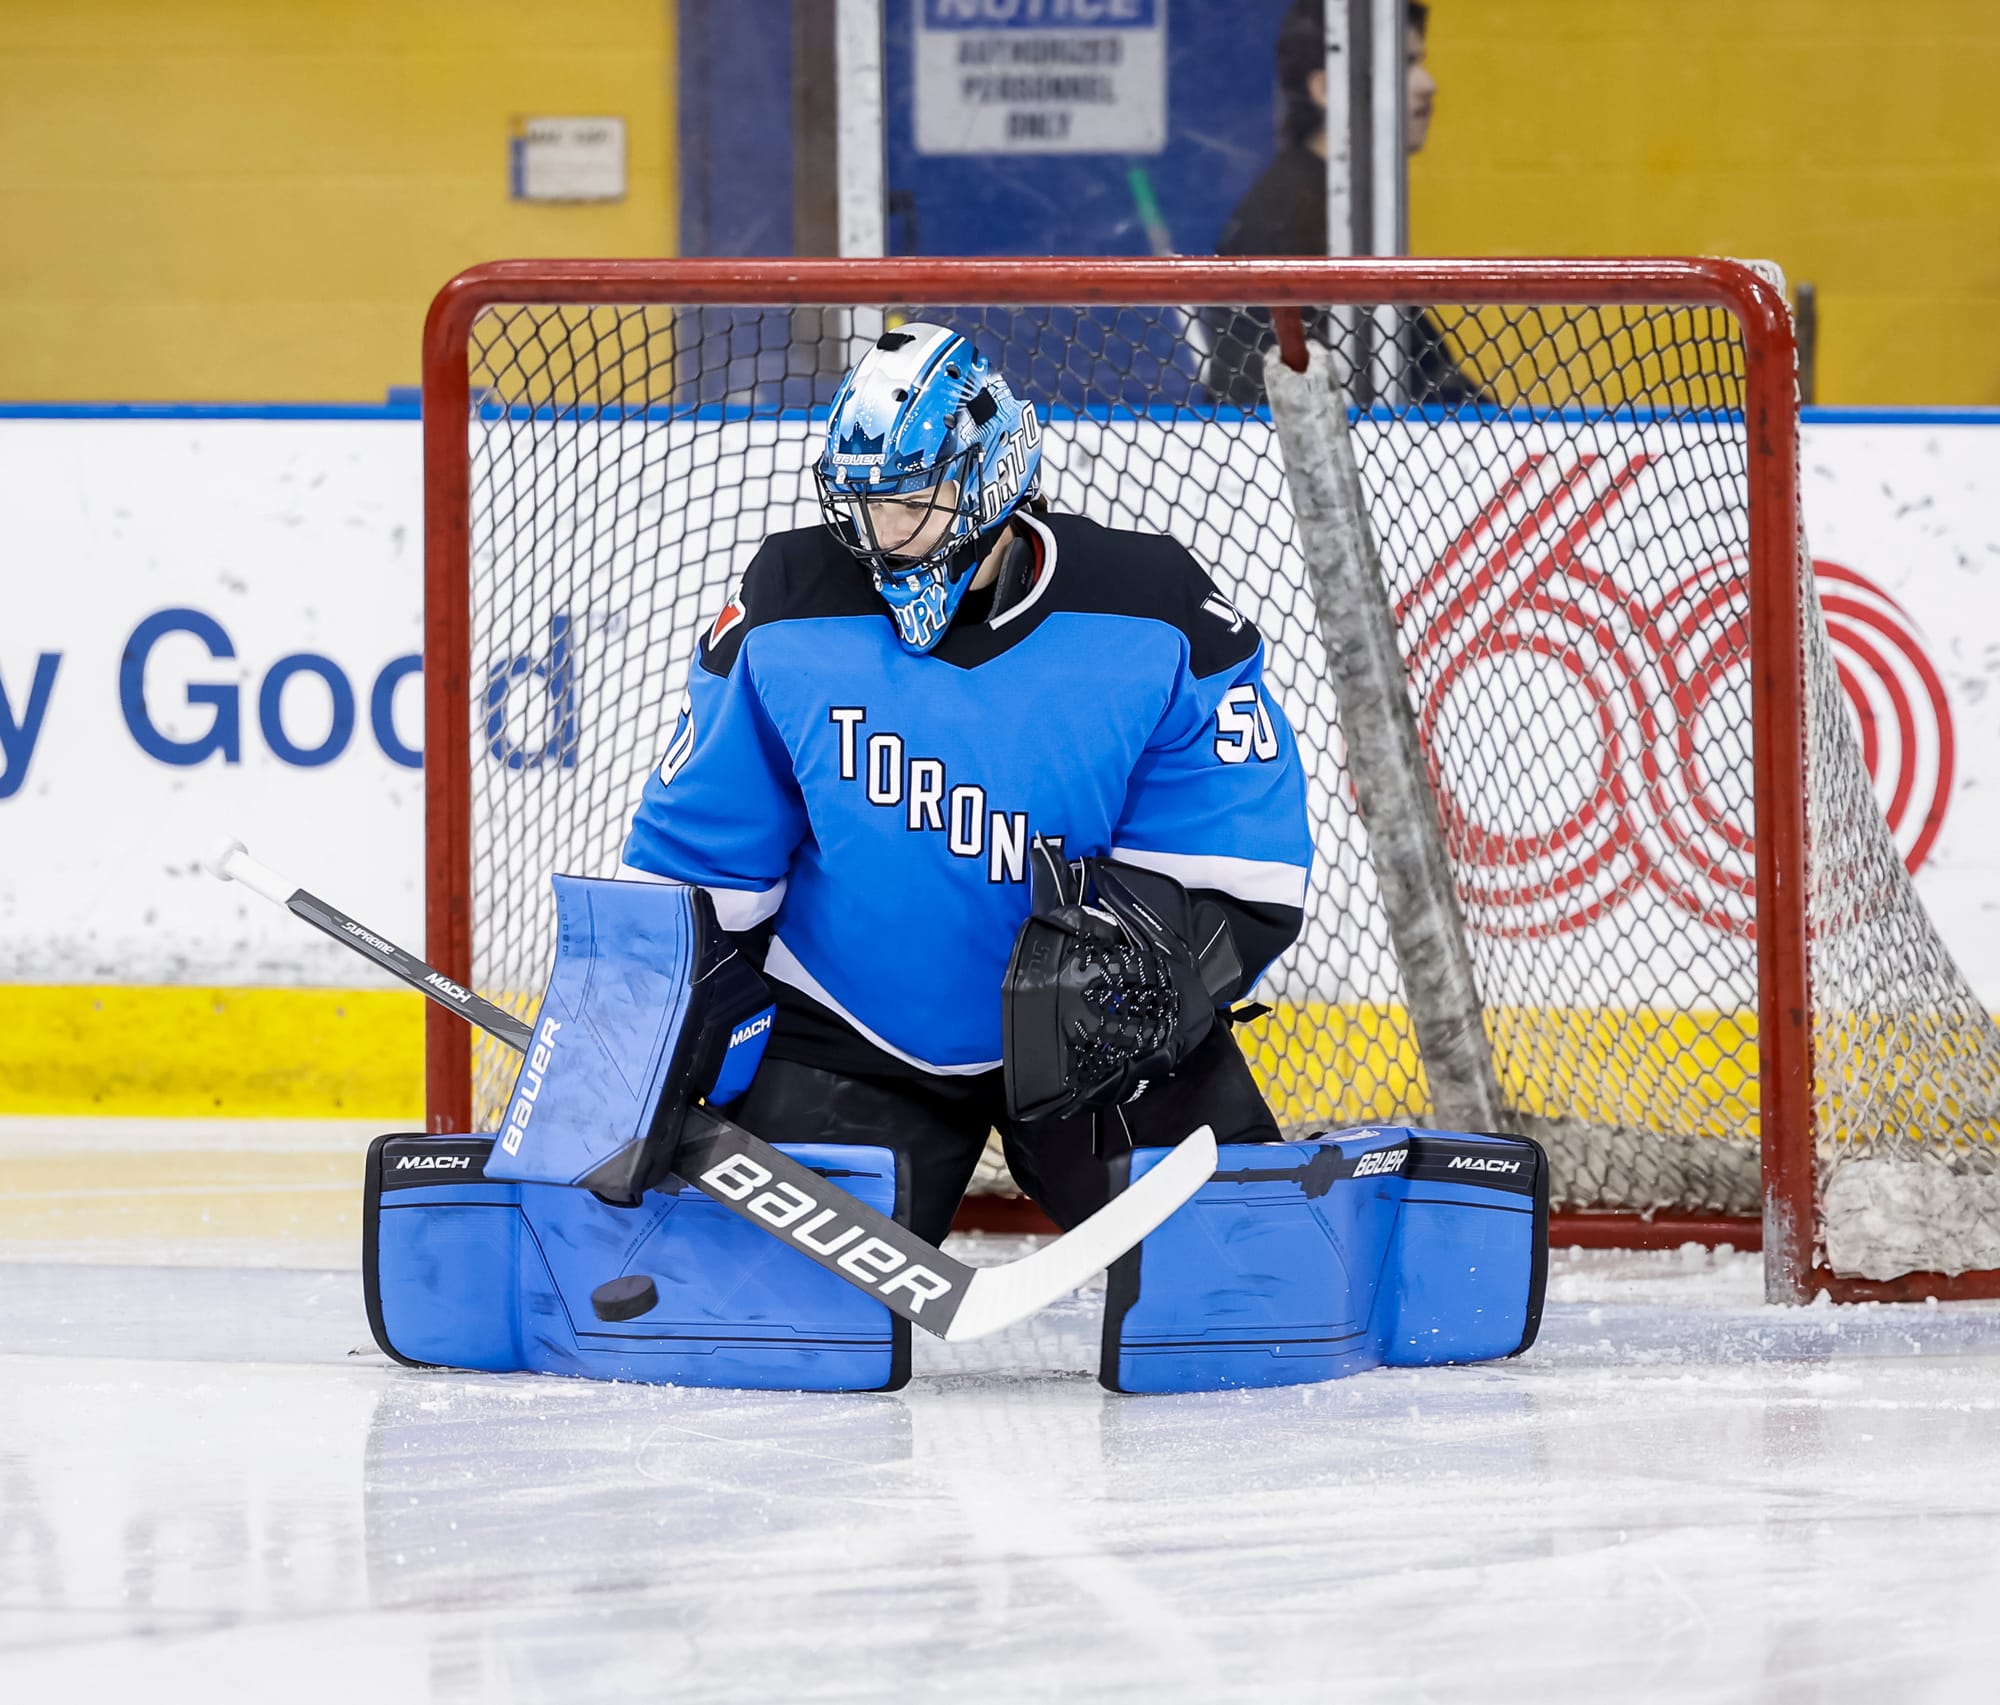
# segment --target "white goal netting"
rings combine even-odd
[[[1353,426],[1370,526],[1396,622],[1506,1116],[1550,1145],[1561,1205],[1757,1214],[1761,1119],[1743,339],[1720,309],[1548,306],[1320,315],[1358,403]],[[1353,792],[1277,440],[1254,373],[1270,320],[1255,310],[1014,306],[772,310],[553,304],[484,309],[471,336],[472,890],[475,982],[520,1005],[537,992],[553,947],[552,870],[607,874],[676,714],[691,650],[767,532],[818,521],[808,469],[832,387],[864,339],[899,316],[958,323],[1048,419],[1042,482],[1053,507],[1180,538],[1266,638],[1268,678],[1307,754],[1316,852],[1305,932],[1260,991],[1275,1014],[1238,1034],[1283,1122],[1292,1128],[1425,1119],[1430,1099]],[[2000,1267],[2000,1040],[1922,910],[1875,798],[1807,571],[1809,953],[1822,1244],[1834,1270],[1863,1276]],[[512,1077],[498,1048],[475,1055],[476,1118],[490,1121]]]

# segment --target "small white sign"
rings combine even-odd
[[[1166,0],[916,0],[915,105],[917,150],[927,154],[1158,154],[1166,145]]]
[[[595,202],[622,200],[626,194],[626,121],[617,117],[536,117],[516,121],[510,144],[510,180],[513,199],[530,201]]]

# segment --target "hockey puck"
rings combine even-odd
[[[593,1311],[602,1322],[617,1322],[630,1320],[646,1313],[659,1302],[657,1287],[651,1277],[643,1274],[627,1274],[606,1282],[595,1288],[591,1297]]]

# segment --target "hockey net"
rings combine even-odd
[[[1563,1235],[1765,1237],[1774,1296],[1956,1294],[1986,1289],[2000,1263],[2000,1039],[1923,911],[1876,798],[1796,519],[1796,410],[1782,297],[1726,263],[1009,263],[1004,279],[979,263],[508,263],[455,280],[432,311],[426,373],[431,959],[517,1008],[533,1001],[554,948],[550,871],[612,872],[642,783],[666,746],[694,646],[768,532],[818,521],[809,468],[838,376],[884,326],[919,316],[957,324],[1046,416],[1042,489],[1054,508],[1179,538],[1267,641],[1267,675],[1307,759],[1315,853],[1304,933],[1259,990],[1275,1012],[1237,1035],[1287,1129],[1427,1120],[1432,1099],[1352,782],[1287,469],[1261,387],[1274,303],[1311,304],[1296,325],[1327,350],[1350,415],[1369,540],[1391,609],[1505,1121],[1548,1144]],[[440,1018],[429,1039],[433,1129],[490,1126],[513,1077],[509,1057]],[[1088,714],[1089,682],[1049,718]]]

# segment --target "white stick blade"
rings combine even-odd
[[[1070,1293],[1131,1249],[1175,1212],[1213,1175],[1219,1153],[1211,1126],[1198,1127],[1142,1178],[1070,1232],[1034,1254],[1001,1267],[978,1270],[945,1337],[951,1343],[972,1340],[1009,1326]]]

